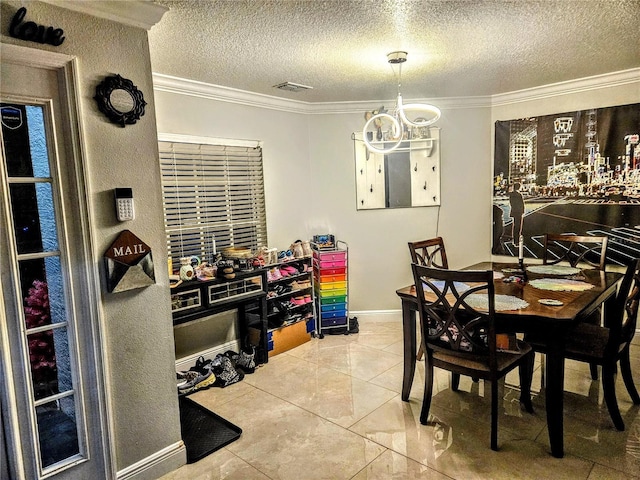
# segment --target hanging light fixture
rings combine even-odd
[[[435,123],[441,116],[441,110],[433,105],[416,103],[408,104],[403,103],[401,92],[401,73],[402,65],[407,59],[407,51],[395,51],[386,55],[393,71],[394,64],[398,66],[397,80],[398,84],[398,91],[396,105],[393,111],[389,113],[382,107],[376,112],[368,112],[365,116],[366,122],[363,128],[363,140],[368,150],[375,153],[388,153],[398,148],[403,140],[404,131],[408,127],[424,127]],[[421,112],[421,116],[411,121],[407,116],[406,111],[414,111]],[[390,136],[386,139],[383,138],[383,126],[386,123],[390,124],[388,131]],[[375,131],[369,130],[373,124]]]

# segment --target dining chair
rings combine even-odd
[[[461,374],[491,382],[491,450],[498,450],[498,404],[499,380],[516,367],[520,367],[521,402],[528,412],[533,412],[530,391],[533,368],[534,352],[525,342],[517,341],[517,351],[504,352],[498,349],[496,339],[495,312],[495,295],[492,271],[450,270],[428,267],[413,263],[412,268],[419,307],[418,309],[425,346],[425,383],[423,403],[420,418],[421,424],[427,424],[433,389],[434,366],[452,372],[452,390],[458,391],[458,379]]]
[[[574,267],[578,265],[586,265],[604,271],[606,264],[606,259],[608,244],[608,237],[604,236],[586,236],[567,234],[561,234],[547,233],[544,238],[544,246],[543,263],[550,265],[556,264],[562,262],[567,262]],[[583,321],[594,324],[600,324],[602,320],[602,314],[601,309],[599,309]],[[598,376],[597,365],[592,363],[590,370],[592,380],[597,380]]]
[[[435,237],[435,238],[414,242],[408,242],[412,263],[415,263],[426,266],[447,269],[449,268],[444,243],[442,237]]]
[[[605,269],[608,240],[608,236],[587,236],[564,234],[559,234],[547,233],[544,238],[544,243],[543,264],[556,264],[565,261],[574,267],[579,264],[586,264],[590,266],[604,271]]]
[[[605,310],[605,321],[603,326],[581,322],[566,334],[564,358],[602,366],[602,381],[604,397],[609,413],[616,428],[621,431],[625,428],[617,402],[615,385],[618,362],[625,386],[634,404],[640,404],[640,397],[633,381],[630,362],[630,346],[637,326],[638,304],[640,300],[640,259],[634,259],[627,267],[612,308]],[[546,345],[530,335],[527,340],[536,352],[546,353]]]
[[[444,242],[441,236],[435,238],[413,242],[408,242],[409,249],[412,263],[415,263],[426,266],[448,269],[448,264]],[[417,355],[417,360],[422,360],[424,353],[424,345],[421,341]]]

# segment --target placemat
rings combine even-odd
[[[594,287],[593,285],[585,282],[567,279],[555,278],[544,278],[540,279],[529,280],[529,284],[534,287],[542,290],[559,291],[585,291]]]
[[[537,274],[550,275],[557,275],[561,276],[568,275],[574,275],[579,274],[581,270],[575,267],[559,265],[533,265],[527,267],[527,271]]]
[[[503,311],[523,309],[529,306],[529,303],[515,296],[498,294],[499,295],[495,295],[495,311]],[[468,305],[475,309],[482,310],[488,310],[488,299],[487,295],[479,294],[470,294],[465,300]]]
[[[467,284],[460,282],[453,282],[453,286],[455,287],[457,291],[461,293],[466,291],[470,288]],[[436,280],[431,282],[434,286],[436,288],[441,291],[445,288],[445,281]],[[433,291],[427,284],[423,282],[423,284],[425,291]]]

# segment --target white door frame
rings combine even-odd
[[[0,42],[0,54],[3,64],[13,64],[58,71],[64,79],[62,83],[60,103],[68,116],[70,144],[67,148],[68,163],[72,164],[73,180],[75,191],[71,193],[77,200],[81,218],[77,219],[81,237],[83,261],[75,267],[82,270],[82,276],[86,285],[87,307],[88,317],[84,325],[89,326],[88,333],[90,345],[85,345],[94,365],[92,372],[95,376],[95,383],[97,404],[92,405],[101,431],[90,432],[91,435],[102,435],[104,470],[106,478],[115,478],[115,451],[113,439],[113,419],[107,381],[108,376],[107,365],[103,348],[106,343],[104,337],[104,319],[100,307],[100,288],[98,263],[93,260],[94,242],[89,220],[92,212],[87,190],[88,176],[85,167],[85,148],[81,121],[81,106],[78,88],[79,82],[77,58],[69,55],[29,48]],[[13,459],[12,472],[21,480],[29,469],[23,464],[19,432],[14,427],[19,423],[16,417],[16,409],[6,404],[16,397],[10,357],[8,351],[8,332],[6,322],[2,321],[0,327],[0,390],[5,392],[1,402],[4,418],[9,422],[2,422],[5,430],[7,454]],[[6,312],[2,294],[0,295],[0,315]]]

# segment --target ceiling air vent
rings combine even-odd
[[[273,88],[277,88],[282,90],[294,92],[298,92],[306,90],[313,89],[313,87],[295,83],[291,82],[284,82],[273,86],[275,87]]]

